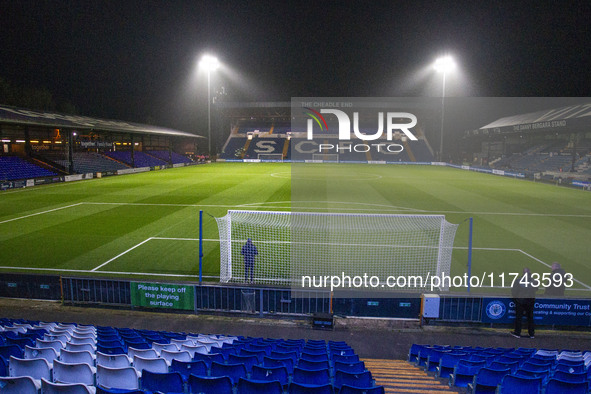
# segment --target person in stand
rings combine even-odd
[[[254,283],[254,273],[255,257],[258,253],[257,249],[250,238],[248,238],[246,243],[242,246],[241,253],[243,255],[245,268],[244,271],[244,277],[245,281],[249,281],[250,283]]]
[[[564,277],[566,273],[565,271],[558,262],[553,262],[551,269],[551,285],[546,288],[544,295],[546,296],[559,297],[564,296],[565,290]]]
[[[515,318],[514,329],[510,334],[515,337],[521,338],[522,318],[525,313],[527,321],[528,332],[529,338],[534,338],[535,331],[534,316],[533,316],[535,301],[535,294],[538,288],[532,283],[532,279],[530,269],[526,267],[523,270],[522,276],[514,281],[512,289],[512,295],[515,306],[515,310],[516,314]]]

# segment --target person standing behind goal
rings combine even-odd
[[[250,283],[254,283],[254,273],[255,257],[258,253],[256,246],[252,243],[252,239],[248,238],[246,243],[242,246],[241,253],[244,258],[244,277],[245,281],[249,281]]]

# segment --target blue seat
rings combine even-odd
[[[208,369],[210,369],[213,362],[224,363],[223,355],[219,354],[203,354],[195,352],[193,357],[193,361],[204,361],[206,364]]]
[[[251,378],[255,380],[266,381],[279,381],[282,386],[287,386],[289,379],[289,375],[286,368],[284,366],[274,367],[268,367],[254,366],[251,374]]]
[[[473,378],[480,369],[486,366],[486,360],[474,361],[467,360],[461,359],[458,363],[453,372],[450,376],[450,386],[462,387],[466,387],[469,383],[473,382]]]
[[[355,354],[351,355],[347,355],[333,354],[332,357],[332,361],[334,362],[341,361],[339,362],[351,363],[360,361],[359,356]]]
[[[145,390],[154,392],[158,391],[166,393],[184,393],[183,379],[181,374],[178,372],[158,373],[145,370],[142,373],[141,381],[142,389]]]
[[[335,371],[334,385],[335,389],[339,390],[343,384],[356,387],[370,387],[374,386],[372,376],[370,371],[365,371],[361,373],[350,373],[339,370]]]
[[[5,357],[1,356],[0,357],[0,377],[8,376],[8,361]]]
[[[526,368],[519,368],[515,374],[515,375],[529,377],[541,377],[544,383],[545,382],[547,381],[551,373],[552,372],[548,370],[540,371],[532,371]]]
[[[558,379],[552,378],[548,382],[546,389],[545,394],[561,394],[565,393],[572,394],[587,394],[590,385],[586,382],[569,382]]]
[[[425,371],[430,372],[435,372],[437,367],[439,366],[441,358],[443,355],[451,353],[451,350],[434,349],[433,348],[427,358],[427,360],[425,364]]]
[[[299,353],[295,351],[278,351],[276,350],[271,352],[270,357],[275,358],[292,358],[293,362],[293,366],[294,365],[296,364],[299,357]]]
[[[237,364],[241,363],[245,365],[248,373],[252,370],[253,366],[258,365],[259,363],[258,357],[255,355],[241,355],[229,354],[228,359],[228,363],[233,364]]]
[[[223,347],[222,348],[214,347],[211,348],[211,353],[214,354],[218,353],[223,355],[222,356],[227,360],[228,360],[230,355],[236,355],[238,354],[237,350],[233,347],[228,347],[233,345],[227,345],[229,344],[225,343],[221,346]],[[223,346],[224,345],[226,345],[226,347]]]
[[[180,373],[184,381],[187,381],[191,374],[199,376],[207,376],[208,368],[206,363],[202,360],[186,362],[175,360],[173,358],[170,368],[170,372],[176,372]]]
[[[327,351],[325,347],[323,348],[315,348],[305,347],[302,351],[302,356],[303,354],[316,355],[320,355],[327,354]]]
[[[288,393],[291,394],[334,394],[333,388],[331,384],[318,385],[293,382],[290,383]]]
[[[226,376],[230,378],[233,385],[237,385],[239,378],[247,378],[247,372],[246,368],[244,364],[222,364],[217,362],[213,362],[211,366],[210,376],[215,377],[219,377]]]
[[[351,373],[360,373],[365,371],[365,365],[363,361],[348,363],[337,361],[334,363],[334,367],[335,373],[338,369],[339,370]]]
[[[265,381],[250,379],[240,378],[237,387],[237,394],[282,394],[283,390],[282,385],[277,381]]]
[[[188,393],[205,393],[228,394],[232,394],[232,383],[231,379],[227,376],[217,377],[203,377],[192,375],[190,375],[188,381]]]
[[[297,383],[317,385],[324,385],[330,383],[330,374],[328,369],[320,370],[309,370],[301,368],[296,367],[293,371],[293,376],[292,381]]]
[[[494,361],[490,364],[489,368],[496,369],[504,369],[509,368],[512,374],[514,373],[518,370],[520,366],[519,361],[508,362],[506,363],[504,362]]]
[[[300,360],[305,359],[303,360],[316,361],[329,361],[328,354],[324,353],[325,354],[318,354],[302,353],[300,356]]]
[[[555,367],[556,372],[557,371],[562,371],[572,373],[577,373],[586,372],[587,370],[584,364],[582,365],[569,365],[563,364],[559,362]]]
[[[312,370],[325,369],[329,369],[330,367],[329,362],[327,361],[312,361],[305,359],[300,359],[298,363],[298,367],[300,368]]]
[[[358,387],[350,386],[345,384],[341,386],[339,394],[385,394],[384,386],[376,386],[367,388],[363,387]]]
[[[557,369],[552,376],[552,378],[557,379],[568,382],[588,382],[589,380],[587,374],[587,372],[581,372],[577,373],[558,370]]]
[[[467,353],[455,353],[447,353],[442,356],[439,364],[436,369],[436,373],[437,377],[442,378],[448,378],[453,373],[454,369],[457,365],[460,360],[467,357]]]
[[[135,390],[115,389],[108,389],[96,386],[96,394],[143,394],[147,393],[143,390]]]
[[[497,387],[501,382],[504,376],[508,375],[512,372],[509,368],[501,369],[481,368],[478,372],[474,377],[473,383],[467,385],[469,389],[472,394],[485,393],[494,393]]]
[[[107,346],[97,345],[97,352],[100,352],[104,354],[114,355],[117,354],[127,354],[127,351],[121,346]]]
[[[259,363],[263,363],[263,358],[268,355],[266,351],[264,350],[255,350],[241,349],[239,353],[239,355],[244,356],[256,356],[258,359]]]
[[[542,386],[542,378],[540,377],[537,378],[533,377],[527,377],[516,375],[505,375],[501,381],[498,391],[499,394],[537,394],[541,392]]]
[[[263,364],[261,364],[265,367],[272,367],[283,366],[287,368],[289,374],[292,374],[294,369],[294,362],[292,358],[277,358],[269,357],[265,356],[263,359]]]

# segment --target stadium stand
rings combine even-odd
[[[95,152],[75,152],[73,155],[74,172],[83,174],[84,173],[90,173],[114,171],[122,169],[129,168],[127,165]],[[50,158],[55,162],[67,169],[69,165],[69,160]],[[47,155],[43,156],[47,158]]]
[[[155,157],[168,163],[172,164],[189,163],[193,162],[188,158],[175,152],[166,150],[151,150],[144,153]]]
[[[0,156],[0,180],[12,180],[27,179],[41,177],[55,176],[59,174],[34,164],[18,156]]]
[[[131,151],[114,151],[105,153],[105,155],[120,162],[122,162],[130,166],[133,166],[137,168],[144,167],[152,167],[165,165],[168,163],[163,160],[139,151],[134,151],[134,159],[132,164],[132,156]]]
[[[428,372],[432,362],[436,363],[436,377],[448,380],[450,388],[459,388],[466,387],[470,393],[488,392],[507,393],[539,393],[544,386],[546,393],[589,392],[591,380],[591,352],[526,348],[493,348],[428,345],[413,344],[409,351],[407,362]]]
[[[356,356],[355,351],[346,342],[262,338],[171,332],[19,320],[2,318],[0,322],[0,341],[26,339],[27,346],[16,345],[11,349],[3,349],[0,358],[3,362],[8,353],[7,369],[0,370],[0,392],[37,393],[43,386],[49,393],[67,389],[73,392],[106,393],[125,390],[142,393],[158,392],[175,393],[215,392],[219,394],[267,392],[277,393],[294,392],[315,392],[319,388],[328,392],[360,392],[383,393],[385,389],[376,383],[363,361],[344,362],[338,358]],[[90,340],[85,344],[93,350],[71,351],[66,348],[76,338]],[[64,338],[63,346],[41,348],[33,345],[32,336],[40,340],[36,345],[44,345],[54,337]],[[211,345],[207,349],[190,357],[189,352],[180,350],[185,346],[199,346],[204,344]],[[142,358],[130,344],[148,344]],[[279,366],[264,365],[266,360],[276,360]],[[113,350],[111,354],[100,352],[107,348]],[[96,351],[92,346],[96,342]]]

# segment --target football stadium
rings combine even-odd
[[[0,393],[328,393],[591,393],[591,259],[591,100],[585,97],[482,97],[445,96],[457,67],[449,55],[428,66],[437,78],[437,94],[388,97],[376,93],[312,95],[302,89],[276,100],[267,84],[260,95],[227,96],[226,86],[240,84],[257,91],[247,76],[205,51],[198,65],[201,98],[187,96],[168,101],[166,87],[148,78],[132,82],[128,69],[135,69],[123,41],[111,40],[109,52],[124,53],[121,69],[86,67],[101,77],[92,88],[84,87],[81,109],[39,104],[49,97],[44,90],[20,90],[0,79]],[[149,84],[154,83],[160,116],[139,116],[150,104]],[[210,14],[210,8],[186,5],[176,15],[180,27],[183,15]],[[73,17],[88,35],[94,10]],[[146,32],[146,26],[134,25],[122,37],[141,47],[136,31]],[[199,107],[183,113],[172,108],[180,102],[195,99]],[[148,30],[172,26],[162,12]],[[131,104],[123,97],[128,84],[141,99]],[[273,77],[290,82],[298,66]],[[64,91],[76,98],[74,82],[66,78]],[[96,5],[116,22],[120,11]],[[176,73],[160,57],[158,73]],[[78,68],[77,78],[89,75]]]

